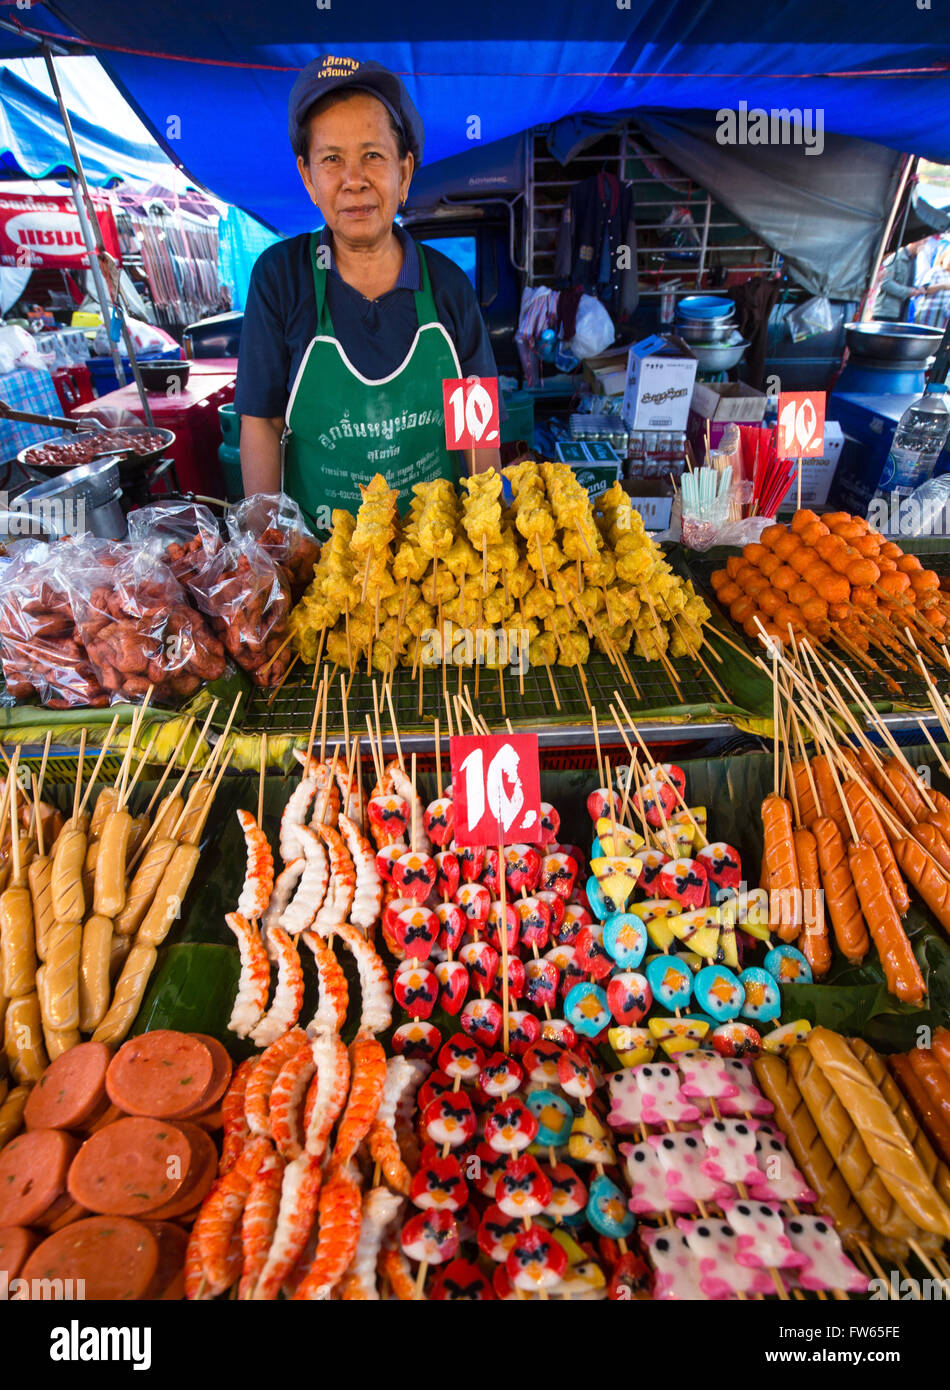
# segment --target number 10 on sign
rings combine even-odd
[[[540,830],[540,785],[537,735],[455,736],[450,741],[450,748],[455,806],[455,835],[459,844],[494,845],[536,841]]]
[[[443,387],[446,439],[446,445],[449,450],[476,448],[498,448],[500,433],[497,378],[470,377],[466,379],[443,379]]]

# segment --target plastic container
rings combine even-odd
[[[886,464],[878,485],[880,492],[912,491],[931,477],[950,431],[950,412],[945,399],[948,388],[942,383],[930,383],[920,398],[912,403],[901,417],[896,428]]]

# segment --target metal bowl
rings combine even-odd
[[[748,341],[740,338],[723,343],[692,344],[691,349],[698,361],[699,369],[704,372],[717,372],[729,370],[740,361],[749,345]]]
[[[906,362],[923,362],[937,350],[943,335],[940,329],[909,323],[882,321],[872,321],[861,323],[852,322],[845,326],[847,345],[855,356]]]
[[[692,344],[714,344],[727,342],[735,331],[732,319],[712,321],[690,320],[677,317],[674,328],[684,340]]]
[[[157,361],[139,363],[139,368],[145,390],[149,393],[162,394],[169,394],[170,389],[179,392],[185,389],[189,379],[192,362],[169,359]]]

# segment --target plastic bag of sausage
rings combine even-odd
[[[178,581],[187,589],[189,580],[211,560],[223,544],[218,522],[208,507],[194,502],[181,501],[164,503],[141,508],[129,514],[128,523],[129,542],[133,547],[140,548],[167,564]]]
[[[96,550],[85,562],[69,569],[62,565],[57,569],[69,592],[79,634],[102,686],[118,699],[140,701],[152,686],[154,702],[174,703],[193,694],[202,682],[222,677],[227,665],[223,646],[200,613],[190,606],[185,593],[168,566],[145,550],[114,544]]]
[[[8,700],[35,700],[50,708],[63,709],[106,706],[110,700],[78,634],[69,593],[58,574],[59,564],[69,556],[74,563],[88,555],[89,547],[82,542],[60,541],[52,545],[40,541],[19,550],[15,558],[5,564],[0,586],[0,657]]]
[[[227,522],[232,539],[239,544],[246,536],[256,541],[275,563],[287,570],[293,602],[297,602],[313,578],[313,568],[320,556],[320,546],[310,531],[297,502],[284,494],[254,494],[228,511]]]
[[[228,653],[259,687],[273,687],[279,683],[292,657],[287,642],[289,613],[292,605],[290,588],[286,570],[276,564],[264,549],[247,535],[220,549],[201,570],[189,579],[189,591],[201,612],[206,614]]]

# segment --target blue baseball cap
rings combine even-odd
[[[300,72],[291,90],[289,100],[289,134],[292,145],[296,148],[306,124],[307,114],[315,102],[332,92],[345,89],[366,91],[381,101],[403,132],[417,167],[421,163],[424,141],[424,127],[420,116],[403,83],[394,73],[372,60],[362,62],[350,57],[324,54],[316,58]]]

